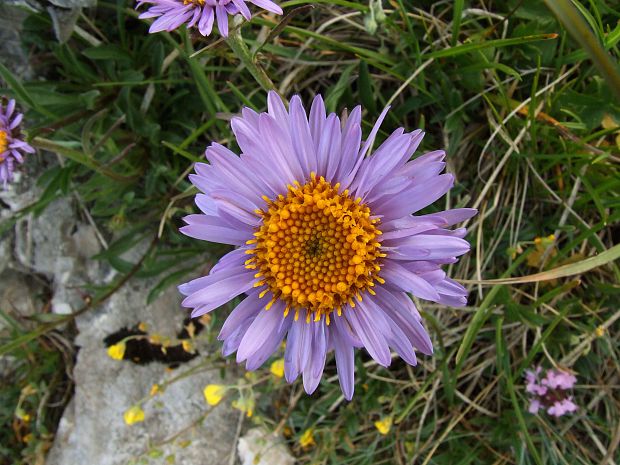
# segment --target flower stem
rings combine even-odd
[[[264,70],[258,63],[256,63],[249,49],[243,40],[240,32],[240,28],[232,28],[226,41],[232,50],[241,62],[245,66],[256,81],[261,87],[267,91],[276,89],[274,84]]]

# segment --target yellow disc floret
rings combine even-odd
[[[8,146],[8,135],[5,131],[1,130],[0,131],[0,163],[5,160],[4,159],[2,154],[7,150]]]
[[[287,194],[273,200],[263,197],[268,205],[266,210],[257,210],[263,221],[248,244],[254,244],[254,248],[246,252],[254,257],[246,261],[246,268],[258,271],[255,275],[258,280],[255,287],[268,286],[259,296],[263,296],[270,290],[274,298],[266,305],[267,310],[277,298],[286,302],[285,316],[293,308],[297,319],[301,310],[306,310],[306,321],[320,321],[324,314],[328,325],[331,312],[336,311],[341,314],[342,306],[348,303],[354,308],[354,297],[361,301],[361,291],[367,291],[374,294],[371,288],[378,282],[384,282],[379,276],[381,258],[385,256],[380,250],[378,219],[372,219],[370,210],[359,198],[352,199],[347,189],[339,193],[340,184],[333,185],[312,173],[310,181],[303,185],[299,184],[289,185]]]

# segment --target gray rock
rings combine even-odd
[[[81,11],[81,8],[72,8],[67,10],[53,6],[48,6],[47,10],[51,18],[55,34],[60,43],[64,43],[69,40],[73,32]],[[64,3],[74,3],[72,2],[61,2]]]
[[[14,259],[14,245],[16,241],[14,229],[9,229],[0,238],[0,309],[10,317],[24,323],[23,317],[28,317],[39,313],[45,302],[43,297],[48,294],[48,284],[45,280],[33,273],[27,268],[21,267]],[[10,221],[11,210],[3,208],[0,212],[0,224],[5,221]],[[8,326],[7,320],[0,318],[0,330]],[[4,372],[0,368],[0,373]]]
[[[202,391],[207,384],[221,383],[219,370],[209,370],[207,365],[198,373],[174,383],[154,398],[149,398],[150,386],[164,383],[167,379],[204,362],[204,358],[196,358],[169,374],[165,366],[156,362],[142,366],[126,361],[116,361],[108,357],[103,339],[118,330],[145,322],[150,331],[173,339],[179,332],[186,313],[181,309],[179,293],[173,286],[151,305],[145,305],[146,297],[156,281],[132,280],[100,307],[77,317],[76,324],[79,332],[75,342],[79,349],[74,370],[75,396],[65,411],[47,461],[48,465],[98,464],[111,465],[134,463],[150,454],[175,457],[177,464],[227,464],[233,450],[238,413],[224,402],[213,410],[205,403]],[[43,293],[33,288],[32,275],[47,277],[53,290],[52,309],[58,313],[72,312],[83,305],[81,290],[87,282],[100,284],[108,282],[113,276],[106,267],[90,258],[102,249],[94,227],[80,220],[76,202],[69,197],[53,201],[41,215],[23,218],[0,243],[0,257],[4,257],[0,277],[0,305],[10,304],[14,311],[26,315],[40,312],[43,302],[32,301],[33,297]],[[145,397],[150,399],[143,405],[146,421],[129,426],[124,423],[123,412]],[[18,189],[4,193],[3,200],[9,207],[0,214],[4,220],[15,210],[21,209],[24,201]],[[127,252],[127,259],[136,262],[149,244],[144,243]],[[11,359],[0,357],[0,372],[10,370]],[[32,190],[25,190],[23,195],[31,195]]]
[[[21,45],[20,37],[22,20],[27,16],[27,12],[10,4],[18,2],[4,2],[0,1],[0,56],[3,64],[17,76],[28,77],[32,76],[32,71],[27,58],[27,54]]]
[[[9,265],[12,260],[12,230],[11,232],[0,238],[0,273],[7,269]],[[0,220],[2,219],[2,215],[0,213]]]
[[[0,274],[0,308],[10,316],[24,317],[31,316],[39,312],[41,307],[41,303],[37,297],[43,293],[44,285],[37,280],[11,269],[8,269]],[[0,329],[6,321],[0,318]]]
[[[129,426],[123,421],[123,413],[142,398],[148,398],[151,387],[204,362],[200,357],[180,367],[170,375],[164,365],[155,362],[142,366],[126,361],[113,360],[107,356],[103,338],[123,327],[143,322],[153,331],[164,336],[172,336],[180,330],[184,314],[180,307],[180,298],[175,288],[171,288],[149,307],[143,304],[151,282],[132,281],[119,291],[100,309],[78,318],[79,335],[76,342],[80,347],[74,372],[76,386],[74,399],[61,420],[54,445],[48,456],[47,465],[72,465],[76,464],[123,465],[147,456],[151,453],[165,457],[173,455],[177,464],[215,465],[226,464],[233,449],[237,415],[225,401],[212,410],[205,402],[202,391],[208,383],[222,383],[217,370],[202,371],[172,384],[162,393],[148,400],[143,406],[146,421]]]
[[[46,10],[50,16],[56,37],[59,42],[64,43],[71,37],[82,9],[96,6],[96,0],[0,0],[0,39],[7,40],[7,44],[0,45],[0,56],[4,57],[14,55],[26,63],[25,55],[19,41],[19,29],[27,10],[34,11]],[[17,70],[17,74],[25,74]]]
[[[101,249],[93,227],[80,221],[70,198],[61,198],[53,202],[38,216],[31,215],[19,221],[16,227],[15,254],[17,261],[24,269],[47,276],[53,286],[52,313],[67,314],[77,310],[84,304],[82,289],[89,283],[102,283],[106,269],[99,262],[88,260]]]
[[[240,461],[244,465],[292,465],[296,462],[281,437],[277,436],[263,428],[260,427],[251,429],[244,435],[239,440],[237,447]]]
[[[83,8],[92,7],[96,6],[96,0],[49,0],[49,4],[50,3],[58,7],[69,9],[74,8]]]

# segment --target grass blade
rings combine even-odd
[[[616,95],[620,98],[620,70],[617,64],[605,50],[587,23],[583,16],[571,2],[570,0],[545,0],[546,5],[556,16],[577,42],[581,45],[591,58],[593,62]]]
[[[469,284],[494,285],[515,284],[520,284],[546,281],[581,274],[591,270],[613,262],[620,258],[620,243],[598,255],[575,263],[558,267],[550,270],[521,277],[492,279],[488,280],[462,280],[461,282]]]

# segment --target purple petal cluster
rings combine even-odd
[[[570,373],[562,370],[554,369],[550,369],[543,371],[542,367],[537,367],[533,370],[528,370],[525,375],[526,381],[526,391],[531,395],[530,404],[527,410],[531,413],[536,414],[541,408],[546,410],[548,414],[557,417],[577,411],[577,406],[573,401],[573,397],[569,395],[566,391],[573,388],[576,381],[576,377]]]
[[[355,107],[343,121],[335,113],[327,114],[322,96],[315,97],[308,115],[298,95],[291,99],[288,110],[276,92],[269,92],[267,112],[258,113],[248,108],[232,120],[232,128],[241,151],[240,156],[215,142],[206,149],[208,163],[197,163],[191,181],[201,192],[195,199],[201,213],[187,216],[183,233],[196,239],[233,245],[237,248],[223,257],[207,275],[180,286],[180,290],[186,297],[182,305],[193,309],[192,316],[198,316],[210,312],[236,297],[245,294],[245,298],[230,314],[219,334],[225,357],[237,351],[237,363],[245,362],[248,370],[258,369],[285,341],[285,377],[290,384],[301,374],[306,392],[312,394],[321,380],[327,353],[334,351],[341,388],[346,399],[351,399],[354,391],[354,351],[363,347],[378,364],[388,366],[392,361],[391,349],[412,366],[417,364],[416,351],[431,356],[433,347],[418,310],[409,295],[451,306],[466,306],[467,290],[446,275],[441,267],[453,263],[470,249],[465,228],[449,229],[454,225],[475,216],[477,210],[464,208],[423,215],[414,215],[444,196],[454,184],[453,174],[443,174],[445,153],[439,150],[426,153],[410,161],[425,135],[421,130],[407,132],[401,127],[372,151],[375,138],[388,109],[384,110],[366,140],[362,142],[361,107]],[[262,217],[258,212],[267,210],[269,201],[286,195],[288,186],[307,183],[316,174],[344,193],[368,206],[373,218],[380,221],[382,258],[380,264],[380,281],[326,319],[295,318],[294,311],[289,312],[284,301],[262,284],[255,271],[245,266],[252,248],[253,235],[261,225]]]
[[[248,1],[253,4],[268,11],[281,15],[283,11],[279,6],[270,0],[140,0],[137,6],[138,8],[145,4],[151,5],[148,10],[140,14],[139,18],[143,19],[152,18],[158,18],[150,25],[149,33],[174,30],[186,23],[188,28],[196,27],[203,36],[211,35],[214,23],[216,20],[221,36],[228,37],[228,16],[240,13],[248,22],[251,18],[251,13],[246,3]]]
[[[0,181],[5,189],[12,180],[16,162],[21,164],[24,160],[24,153],[34,153],[34,149],[22,139],[20,127],[23,118],[23,114],[15,112],[15,100],[10,99],[4,108],[2,100],[0,98]]]

